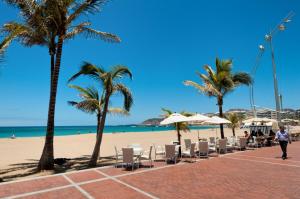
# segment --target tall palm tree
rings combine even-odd
[[[81,67],[78,73],[72,76],[69,80],[69,82],[74,80],[80,76],[86,76],[91,78],[101,85],[102,85],[102,92],[101,96],[98,96],[93,92],[95,96],[101,104],[97,106],[98,109],[97,120],[99,123],[97,130],[97,139],[95,145],[89,164],[89,166],[93,167],[97,165],[97,161],[99,156],[100,148],[102,141],[104,126],[105,126],[106,116],[109,111],[109,105],[111,96],[115,94],[119,93],[123,95],[124,99],[123,109],[129,112],[131,107],[133,103],[133,99],[131,91],[123,84],[118,81],[126,76],[132,79],[132,73],[127,67],[119,65],[112,67],[111,70],[107,71],[90,63],[85,62]]]
[[[37,45],[47,45],[51,59],[50,95],[48,111],[47,129],[44,147],[39,163],[38,168],[40,170],[50,170],[54,168],[53,140],[54,134],[54,124],[57,87],[59,77],[63,45],[66,40],[71,39],[80,34],[86,36],[110,42],[120,42],[120,38],[110,33],[103,32],[90,28],[91,23],[88,21],[84,21],[80,22],[82,15],[91,14],[98,12],[103,4],[106,3],[106,0],[86,0],[82,1],[78,0],[48,0],[42,1],[20,0],[5,0],[10,4],[14,5],[20,9],[25,22],[24,23],[12,22],[4,25],[4,30],[7,34],[5,42],[15,39],[26,46]]]
[[[232,60],[221,60],[216,57],[216,70],[213,70],[209,65],[205,65],[204,68],[207,74],[202,74],[198,72],[197,73],[201,80],[202,80],[203,84],[201,85],[193,81],[187,80],[183,82],[187,86],[192,86],[202,93],[210,97],[217,97],[217,104],[219,108],[219,116],[223,118],[223,99],[227,94],[231,92],[237,87],[241,85],[247,85],[249,86],[252,82],[251,76],[247,73],[242,72],[232,73]],[[223,124],[220,124],[221,138],[224,138],[224,133]]]
[[[179,145],[181,145],[181,135],[180,131],[188,132],[190,131],[189,126],[187,122],[177,122],[179,123],[174,123],[173,125],[176,130],[177,134],[177,138],[178,138]],[[164,108],[162,108],[163,114],[162,116],[165,118],[166,118],[176,112],[174,112],[168,109]],[[188,113],[188,112],[183,111],[179,114],[189,117],[187,116],[191,116],[193,115],[192,113]]]

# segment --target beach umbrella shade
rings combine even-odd
[[[203,122],[208,120],[211,119],[211,118],[204,115],[198,114],[198,113],[192,116],[188,117],[189,118],[189,122]]]
[[[210,119],[210,118],[204,115],[196,113],[196,114],[189,117],[188,117],[190,121],[188,122],[192,124],[199,123],[203,123],[205,121]],[[199,130],[197,131],[198,135],[198,140],[199,138]]]
[[[209,120],[204,121],[204,123],[211,124],[228,124],[232,123],[228,120],[223,118],[221,118],[217,116],[214,116],[208,119]],[[217,134],[217,131],[216,132]]]
[[[172,114],[168,117],[164,119],[164,120],[160,122],[160,125],[165,125],[177,123],[183,122],[187,122],[190,121],[189,117],[187,117],[181,114],[177,113],[174,113]]]
[[[213,124],[230,124],[232,123],[228,120],[223,118],[221,118],[217,116],[214,116],[208,119],[209,120],[204,121],[204,123]]]
[[[159,123],[162,125],[175,124],[176,126],[177,135],[178,139],[179,145],[181,145],[181,136],[179,127],[179,123],[183,122],[187,122],[191,120],[187,117],[181,114],[177,113],[174,113],[172,114],[168,117],[166,118],[162,121]],[[181,150],[179,147],[179,156],[181,156]]]

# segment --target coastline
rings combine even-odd
[[[1,159],[0,164],[0,169],[6,169],[14,165],[14,164],[27,163],[34,161],[38,161],[40,157],[44,143],[44,137],[25,137],[13,139],[7,138],[0,139],[0,155]],[[159,131],[157,132],[146,132],[106,133],[103,136],[100,154],[101,157],[110,156],[114,155],[114,145],[119,149],[133,143],[140,143],[144,149],[148,150],[149,146],[153,144],[162,145],[167,144],[177,139],[176,131]],[[56,136],[54,139],[55,158],[76,158],[91,155],[95,142],[95,134],[82,134],[78,135]],[[196,142],[198,135],[197,131],[199,131],[200,138],[207,138],[211,136],[216,136],[216,129],[204,129],[202,130],[192,130],[186,133],[182,132],[182,140],[189,138]],[[244,129],[236,129],[236,136],[243,135]],[[225,129],[225,136],[231,136],[232,132],[231,129]],[[217,130],[217,136],[221,136],[218,128]]]

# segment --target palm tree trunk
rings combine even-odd
[[[54,130],[55,109],[56,101],[57,87],[60,69],[62,51],[63,43],[63,38],[61,35],[58,40],[56,57],[55,62],[55,66],[53,70],[50,92],[50,96],[48,112],[47,130],[44,147],[43,150],[38,166],[38,170],[50,170],[54,169],[54,150],[53,146]]]
[[[223,118],[223,111],[222,104],[223,106],[223,101],[222,97],[218,97],[218,101],[219,111],[219,117]],[[223,124],[220,124],[220,127],[221,139],[224,139],[224,129]]]
[[[89,167],[95,167],[97,164],[98,156],[99,158],[100,149],[102,141],[104,126],[105,126],[106,116],[108,109],[110,95],[108,93],[105,98],[105,102],[103,110],[101,117],[98,117],[97,135],[97,137],[93,152],[91,158],[89,162]]]
[[[233,135],[235,138],[235,128],[232,128]]]

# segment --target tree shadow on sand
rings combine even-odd
[[[88,165],[91,156],[89,155],[84,155],[79,157],[67,159],[65,163],[60,165],[56,164],[55,163],[55,167],[54,171],[48,172],[49,171],[44,172],[40,172],[37,170],[38,160],[34,159],[28,159],[23,163],[11,164],[5,169],[1,169],[0,172],[0,182],[5,182],[14,180],[22,178],[34,177],[37,176],[48,175],[60,173],[65,173],[65,172],[81,170],[91,168]],[[103,157],[99,158],[97,165],[97,167],[109,166],[114,164],[115,160],[114,156],[106,156],[108,157]]]

